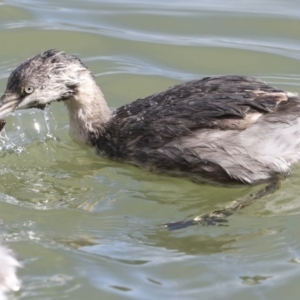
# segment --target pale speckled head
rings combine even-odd
[[[81,72],[89,72],[79,59],[75,57],[52,49],[35,56],[27,60],[17,67],[11,74],[8,79],[6,90],[0,100],[0,117],[5,115],[18,109],[35,108],[39,108],[43,109],[48,103],[55,101],[60,101],[70,99],[75,93],[80,81],[79,77]]]

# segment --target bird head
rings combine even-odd
[[[44,109],[44,107],[54,101],[61,101],[70,99],[75,95],[80,82],[80,73],[87,70],[80,60],[74,56],[68,55],[52,49],[35,56],[27,60],[18,66],[11,74],[8,79],[6,90],[0,100],[0,117],[19,109],[36,108]]]

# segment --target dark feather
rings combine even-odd
[[[99,152],[112,159],[130,161],[139,165],[148,166],[157,170],[180,171],[203,174],[210,168],[215,170],[212,175],[222,177],[220,181],[224,182],[227,175],[225,171],[212,162],[199,161],[199,156],[192,153],[192,149],[181,149],[180,144],[174,148],[164,147],[173,141],[191,135],[196,131],[213,129],[224,130],[232,129],[237,130],[244,130],[253,124],[247,118],[250,114],[259,113],[263,115],[267,115],[279,110],[284,110],[289,98],[284,91],[274,88],[262,82],[249,77],[235,76],[224,76],[215,78],[206,78],[177,85],[163,92],[135,101],[116,110],[113,117],[106,128],[105,134],[93,141]]]

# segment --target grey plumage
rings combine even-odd
[[[239,76],[224,76],[215,78],[207,78],[184,83],[171,88],[166,91],[134,102],[117,109],[106,127],[105,133],[94,139],[93,143],[100,153],[117,160],[125,161],[160,172],[164,172],[175,175],[184,175],[196,180],[226,183],[240,182],[253,184],[274,177],[278,172],[286,176],[290,170],[286,165],[282,167],[273,165],[271,160],[267,165],[261,159],[258,147],[262,147],[259,136],[267,135],[268,129],[264,123],[273,124],[279,130],[287,124],[296,121],[300,113],[298,98],[289,98],[285,92],[274,88],[252,78]],[[247,133],[247,129],[255,124],[261,124],[256,133]],[[245,141],[240,140],[243,132]],[[253,154],[251,148],[259,152]],[[251,139],[255,144],[250,144]]]
[[[111,159],[126,162],[158,172],[164,172],[172,175],[187,176],[194,180],[224,183],[233,183],[237,182],[252,184],[270,179],[279,174],[285,176],[289,174],[291,166],[300,160],[300,146],[298,142],[300,131],[300,100],[297,96],[273,87],[251,77],[237,76],[223,76],[191,81],[177,85],[163,92],[136,101],[110,112],[102,93],[91,74],[78,58],[53,50],[49,50],[26,61],[14,70],[8,80],[7,88],[1,99],[0,117],[16,109],[35,107],[41,108],[53,101],[64,101],[68,109],[70,121],[70,132],[77,139],[94,146],[98,153]]]

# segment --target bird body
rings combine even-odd
[[[273,87],[251,77],[235,76],[210,77],[191,81],[174,86],[163,92],[138,100],[112,111],[108,107],[103,95],[89,70],[76,57],[53,50],[49,50],[24,62],[13,71],[9,78],[6,90],[0,101],[0,117],[17,109],[36,107],[41,108],[54,101],[63,101],[68,109],[70,122],[70,132],[73,137],[95,147],[98,153],[110,159],[130,163],[153,171],[179,176],[186,176],[194,180],[223,183],[239,183],[254,184],[274,178],[278,175],[287,176],[290,172],[292,165],[300,160],[300,100],[298,96]]]
[[[195,180],[228,183],[239,182],[253,184],[272,178],[278,174],[287,175],[290,171],[290,166],[300,159],[300,144],[294,142],[300,134],[300,121],[298,117],[300,113],[299,99],[280,90],[271,87],[261,82],[248,77],[234,76],[225,76],[192,81],[175,86],[166,91],[134,102],[117,109],[105,127],[105,131],[95,138],[91,138],[99,153],[113,159],[128,162],[155,171],[187,176]]]

